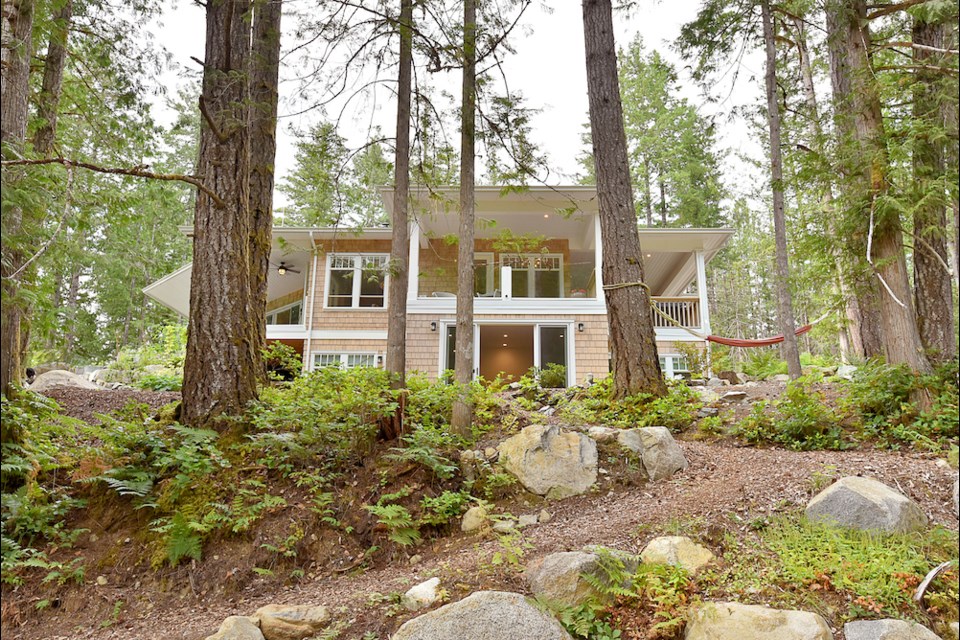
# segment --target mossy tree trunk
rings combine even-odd
[[[209,0],[206,5],[206,44],[200,108],[203,115],[197,172],[217,197],[201,191],[196,196],[189,322],[181,417],[184,423],[196,427],[219,426],[219,417],[239,415],[257,395],[257,384],[261,367],[260,344],[255,343],[257,315],[250,310],[252,283],[250,247],[253,227],[250,211],[250,154],[248,78],[251,46],[250,3],[245,0]]]

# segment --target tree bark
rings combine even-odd
[[[218,426],[220,417],[240,414],[249,402],[257,397],[257,380],[261,365],[260,344],[254,344],[254,318],[249,309],[251,285],[250,239],[252,224],[249,208],[249,176],[248,77],[250,54],[250,4],[245,0],[209,0],[206,4],[206,45],[200,109],[203,114],[198,165],[198,174],[204,176],[205,185],[218,195],[219,203],[203,190],[196,196],[189,322],[181,417],[185,424],[196,427]]]
[[[944,146],[941,139],[942,126],[940,100],[946,100],[946,88],[940,74],[925,70],[924,66],[940,57],[924,49],[914,47],[913,54],[919,68],[915,77],[913,110],[915,119],[921,126],[913,145],[913,173],[916,208],[913,215],[915,300],[921,341],[933,360],[948,361],[957,354],[951,277],[947,269],[949,258],[946,243],[948,224],[946,213],[947,194],[941,182],[945,172]],[[941,23],[929,23],[915,16],[912,31],[913,43],[943,49],[945,26]]]
[[[462,93],[461,110],[460,215],[458,257],[457,317],[455,343],[455,381],[465,388],[472,381],[474,370],[474,302],[475,174],[476,53],[476,0],[464,0]],[[462,436],[468,435],[471,429],[473,408],[466,397],[461,397],[453,404],[452,431]]]
[[[781,124],[777,94],[776,55],[774,25],[770,10],[769,0],[761,0],[761,9],[766,59],[765,79],[767,103],[767,118],[769,130],[771,179],[775,244],[776,286],[780,329],[784,338],[781,349],[782,354],[787,363],[788,374],[794,381],[802,375],[797,338],[795,334],[795,322],[789,278],[789,265],[787,247],[781,141]]]
[[[644,185],[645,203],[646,225],[648,227],[653,227],[653,219],[652,198],[651,189],[650,166],[649,159],[644,158],[643,162],[644,166]]]
[[[659,366],[648,289],[640,284],[644,281],[643,262],[633,199],[618,79],[611,4],[609,0],[584,0],[582,4],[591,132],[596,171],[603,256],[602,270],[612,355],[613,394],[616,399],[641,392],[660,397],[666,393],[666,386]]]
[[[878,88],[873,75],[867,47],[871,39],[864,0],[832,0],[827,11],[828,35],[831,41],[831,62],[838,116],[838,130],[847,181],[848,215],[852,216],[856,231],[854,246],[858,251],[862,248],[858,237],[866,238],[866,254],[871,280],[875,280],[884,354],[889,363],[905,363],[917,372],[928,372],[931,365],[924,354],[919,334],[904,254],[901,225],[898,212],[883,202],[889,188],[889,164]],[[860,304],[862,313],[867,306]]]
[[[825,155],[823,148],[823,133],[820,121],[820,111],[817,98],[812,67],[807,40],[805,19],[799,17],[793,17],[798,54],[798,58],[807,109],[808,133],[811,145],[820,155]],[[860,315],[856,299],[850,290],[839,251],[834,251],[834,260],[838,290],[844,304],[846,321],[840,323],[838,338],[841,362],[850,362],[851,356],[861,360],[864,356],[862,343],[859,339],[851,340],[853,333],[859,334],[859,321]],[[831,177],[825,175],[822,180],[821,209],[827,234],[832,237],[836,236],[835,209]]]
[[[853,303],[847,305],[846,311],[851,341],[851,350],[861,358],[884,357],[884,343],[877,291],[879,285],[862,265],[866,251],[866,235],[865,225],[855,225],[846,242],[844,259],[841,267],[853,295]],[[852,74],[847,47],[849,34],[845,33],[836,9],[828,7],[826,18],[830,67],[837,138],[848,143],[854,138],[854,120],[851,109],[844,103],[852,99]],[[845,165],[848,177],[852,170]],[[844,0],[833,0],[835,4]]]
[[[412,36],[413,0],[402,0],[398,28],[400,38],[399,65],[397,94],[398,98],[394,171],[393,209],[391,219],[392,232],[390,262],[390,280],[388,294],[388,326],[385,368],[391,375],[391,384],[395,390],[405,388],[407,305],[409,266],[409,226],[408,211],[410,180],[410,139],[412,72]],[[390,440],[399,437],[403,430],[403,402],[395,414],[383,423],[381,431],[384,438]]]
[[[67,45],[73,12],[73,0],[66,0],[55,16],[44,62],[44,73],[37,106],[37,114],[39,125],[34,135],[34,151],[42,157],[51,157],[55,140],[58,114],[67,50]]]
[[[34,13],[34,0],[4,0],[2,4],[0,55],[0,140],[3,161],[23,157],[28,118],[30,61],[32,53],[31,33]],[[23,212],[18,206],[5,204],[2,214],[2,260],[0,266],[2,278],[2,301],[0,312],[0,391],[6,397],[11,397],[12,387],[22,381],[21,326],[23,302],[19,289],[19,278],[15,275],[25,260],[21,239]],[[0,429],[3,443],[19,440],[18,434],[6,425]],[[20,171],[6,170],[4,178],[7,189],[19,179]]]
[[[250,146],[249,203],[251,224],[249,248],[250,254],[250,294],[249,311],[251,315],[252,343],[258,351],[266,346],[266,317],[267,283],[272,242],[272,208],[274,185],[274,168],[276,156],[276,136],[282,5],[282,0],[256,0],[253,5],[253,33],[249,75],[250,91],[250,122],[249,126]],[[257,367],[257,378],[266,381],[266,366],[260,358]]]

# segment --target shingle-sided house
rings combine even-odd
[[[609,372],[608,328],[600,268],[603,253],[595,187],[577,186],[556,188],[532,187],[504,194],[499,186],[476,188],[477,231],[475,245],[475,374],[491,379],[501,372],[517,378],[532,367],[565,366],[568,385]],[[382,366],[387,336],[387,285],[391,230],[385,226],[366,229],[275,227],[268,285],[267,339],[288,344],[303,356],[306,370],[334,364]],[[407,368],[434,378],[453,366],[457,263],[457,190],[418,191],[412,194],[409,257]],[[710,327],[705,267],[732,235],[731,229],[639,228],[647,282],[658,306],[674,323],[654,313],[658,350],[665,375],[675,375],[687,369],[679,343],[704,344],[697,337],[674,325],[681,324],[707,335]],[[187,317],[191,268],[189,264],[144,289],[151,298]],[[388,214],[392,206],[392,192],[382,192]]]

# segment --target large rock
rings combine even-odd
[[[255,618],[244,616],[230,616],[223,621],[217,633],[207,636],[206,640],[266,640]]]
[[[724,602],[707,602],[691,611],[684,640],[832,640],[833,636],[828,625],[822,617],[814,613],[791,610],[779,610],[766,607]]]
[[[927,518],[917,504],[899,492],[872,478],[850,476],[843,478],[813,498],[808,505],[805,512],[808,519],[853,529],[881,531],[887,533],[903,533],[922,528],[927,525]]]
[[[43,392],[56,387],[69,387],[85,389],[101,389],[103,388],[88,380],[83,376],[64,370],[54,370],[39,375],[29,388],[36,392]]]
[[[322,606],[300,605],[285,605],[272,604],[259,608],[252,617],[259,619],[261,631],[266,640],[301,640],[315,635],[328,625],[330,617],[326,608]]]
[[[643,562],[653,564],[668,564],[681,567],[691,574],[697,571],[705,565],[714,560],[715,556],[710,550],[698,544],[688,537],[680,536],[665,536],[655,538],[648,543],[639,556]]]
[[[655,481],[669,477],[677,472],[687,468],[688,463],[682,451],[666,427],[657,426],[626,430],[622,431],[618,436],[618,441],[621,446],[638,454],[644,471],[650,480]]]
[[[462,518],[461,525],[461,531],[468,533],[478,531],[485,528],[489,525],[487,510],[483,507],[478,505],[470,508],[466,511]]]
[[[483,591],[474,593],[455,603],[449,604],[407,622],[399,628],[391,640],[502,640],[511,638],[527,640],[573,640],[556,620],[530,603],[521,594],[493,591]]]
[[[594,574],[598,568],[598,556],[590,552],[557,552],[533,561],[527,566],[525,575],[532,593],[545,600],[565,605],[576,605],[583,604],[597,596],[597,591],[584,579],[583,574]]]
[[[844,635],[847,640],[941,640],[940,637],[922,625],[913,622],[893,619],[885,619],[883,620],[857,621],[849,622],[844,625]]]
[[[562,432],[558,426],[532,425],[522,430],[519,434],[504,441],[498,447],[500,464],[517,478],[525,488],[533,493],[551,498],[561,498],[584,493],[596,482],[598,469],[597,449],[594,440],[580,433]]]

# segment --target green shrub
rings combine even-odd
[[[751,349],[746,359],[743,364],[743,372],[759,379],[765,379],[775,375],[787,373],[787,363],[780,358],[778,346],[773,348]]]
[[[273,466],[291,468],[309,463],[337,467],[350,460],[357,460],[370,450],[378,430],[378,421],[394,413],[398,405],[398,392],[390,388],[388,373],[370,366],[345,369],[326,367],[295,379],[288,387],[264,389],[259,401],[252,405],[248,415],[255,431],[249,437],[257,454],[270,459]]]
[[[796,450],[843,449],[850,445],[843,439],[841,418],[829,408],[822,393],[814,390],[806,379],[802,378],[789,383],[780,399],[773,403],[761,401],[754,404],[749,415],[733,428],[734,434],[753,444],[768,443],[777,443]]]
[[[457,518],[465,512],[473,498],[466,491],[451,491],[447,490],[435,497],[424,496],[421,501],[422,514],[420,518],[420,523],[428,525],[443,525],[447,523],[453,518]]]
[[[182,387],[182,375],[178,374],[151,373],[144,375],[137,380],[136,386],[142,389],[147,389],[155,391],[179,391]]]
[[[559,403],[559,416],[569,422],[585,422],[627,428],[654,426],[665,426],[674,431],[679,431],[691,425],[696,419],[697,412],[703,405],[699,397],[681,381],[668,381],[668,394],[660,398],[641,393],[618,400],[612,400],[612,385],[610,376],[606,376],[587,388],[576,390],[573,396]]]

